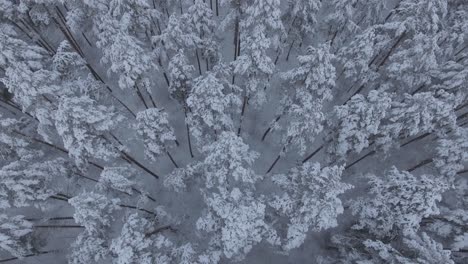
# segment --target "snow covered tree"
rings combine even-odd
[[[176,140],[173,129],[169,123],[168,118],[168,114],[164,110],[156,108],[151,108],[146,110],[142,111],[137,114],[137,130],[138,134],[142,136],[144,141],[145,149],[145,155],[149,158],[153,160],[162,155],[167,153],[168,149],[175,144],[175,140]]]
[[[21,128],[27,127],[28,121],[24,119],[7,118],[0,114],[0,160],[2,161],[2,165],[12,161],[16,161],[22,158],[26,158],[37,153],[32,149],[30,140],[21,135],[17,133],[23,129]]]
[[[400,264],[413,263],[425,263],[429,264],[444,263],[455,263],[451,257],[451,252],[443,248],[442,244],[435,241],[425,233],[418,234],[414,233],[407,235],[400,241],[387,241],[370,238],[366,238],[362,233],[348,232],[344,235],[334,235],[331,240],[332,247],[339,251],[339,255],[335,257],[330,257],[321,262],[322,263],[347,263],[396,263]]]
[[[252,187],[257,180],[261,178],[261,176],[255,173],[250,167],[258,156],[258,153],[249,149],[248,145],[244,143],[242,139],[233,132],[222,132],[216,141],[203,147],[202,151],[206,153],[206,157],[200,165],[205,179],[205,184],[207,188],[217,187],[232,188],[237,183]]]
[[[20,215],[11,216],[2,213],[0,216],[0,249],[4,250],[16,257],[22,258],[24,256],[30,253],[33,249],[30,236],[33,231],[33,224],[25,219],[24,220],[24,216]]]
[[[155,263],[167,264],[172,263],[179,263],[183,264],[196,263],[196,253],[189,243],[179,246],[162,234],[163,229],[155,227],[155,223],[136,214],[131,214],[128,217],[122,229],[120,236],[113,240],[110,246],[111,252],[117,256],[114,260],[114,263],[121,264],[144,263],[146,264]]]
[[[243,76],[246,80],[244,95],[244,101],[251,99],[255,106],[261,106],[266,100],[266,95],[264,89],[265,85],[274,72],[274,61],[268,56],[267,52],[271,44],[270,40],[266,35],[263,28],[255,27],[252,33],[243,38],[242,45],[244,47],[243,52],[233,63],[234,67],[234,73]]]
[[[107,242],[102,238],[95,235],[91,235],[86,231],[79,234],[76,239],[71,245],[71,252],[68,256],[68,260],[70,264],[98,263],[107,257],[109,253],[107,246]]]
[[[206,60],[206,65],[207,71],[209,68],[209,63],[215,63],[218,56],[218,45],[216,41],[215,31],[216,27],[216,23],[214,19],[212,10],[211,10],[206,2],[201,0],[195,0],[194,4],[188,9],[186,14],[184,18],[187,19],[189,24],[193,27],[192,31],[199,36],[199,43],[197,43],[197,47],[201,52],[201,57]],[[198,57],[198,51],[196,51],[197,61],[199,68],[199,72],[201,73],[200,65],[200,61]]]
[[[168,188],[172,189],[178,192],[186,191],[187,188],[189,184],[187,183],[193,182],[195,177],[194,176],[196,172],[196,164],[195,166],[191,165],[187,165],[186,167],[182,168],[177,168],[172,171],[165,179],[164,181],[164,185]]]
[[[281,13],[280,4],[281,4],[279,0],[253,0],[252,4],[247,7],[245,11],[245,16],[241,23],[241,27],[247,30],[251,30],[252,27],[255,28],[252,33],[256,32],[260,32],[264,31],[269,33],[271,41],[271,43],[274,48],[278,47],[280,38],[284,32],[284,27],[281,20]]]
[[[230,84],[228,81],[214,72],[210,72],[194,80],[193,89],[187,100],[187,105],[191,111],[189,114],[189,123],[193,129],[192,131],[194,136],[200,143],[207,139],[214,138],[223,131],[230,131],[234,130],[234,123],[230,109],[239,109],[241,101],[238,95],[238,87]]]
[[[369,180],[370,190],[372,196],[358,199],[352,202],[351,207],[352,213],[359,217],[358,223],[353,228],[358,230],[365,229],[371,233],[381,237],[390,236],[396,232],[400,231],[407,234],[417,230],[422,219],[429,216],[439,214],[439,210],[437,204],[442,198],[441,194],[448,189],[447,183],[440,179],[425,175],[417,177],[405,171],[399,171],[394,167],[385,173],[385,178],[380,177],[373,175],[368,176]]]
[[[171,80],[170,82],[169,91],[172,97],[178,101],[184,108],[184,111],[188,111],[186,106],[187,102],[186,101],[189,94],[191,93],[192,85],[193,72],[195,70],[193,66],[189,64],[188,60],[185,54],[182,50],[178,50],[180,51],[172,57],[169,64],[169,76]]]
[[[338,215],[343,213],[344,209],[340,200],[337,196],[343,193],[353,186],[343,183],[340,180],[343,168],[337,166],[320,168],[320,164],[316,163],[307,162],[298,168],[293,168],[286,175],[280,174],[274,176],[273,181],[281,187],[286,192],[282,195],[276,196],[269,204],[289,219],[287,237],[283,246],[287,250],[298,247],[303,244],[309,230],[310,229],[317,231],[337,226],[337,219]]]
[[[161,237],[156,242],[145,234],[151,229],[152,225],[147,219],[141,217],[136,214],[132,214],[128,218],[123,227],[120,236],[111,242],[110,249],[117,257],[114,263],[122,264],[141,263],[155,263],[158,257],[153,255],[152,251],[155,244],[160,245],[166,245],[170,242]],[[160,264],[165,262],[156,262]]]
[[[368,94],[367,98],[361,95],[357,95],[351,98],[349,102],[344,105],[335,107],[331,117],[329,118],[330,122],[329,126],[333,129],[330,137],[331,143],[329,149],[330,154],[335,155],[339,158],[343,158],[350,152],[354,152],[358,153],[370,145],[370,137],[378,134],[381,122],[386,117],[391,106],[392,99],[389,94],[384,92],[373,91]]]
[[[43,156],[43,153],[35,153],[35,156],[28,156],[4,166],[0,170],[0,208],[23,207],[32,205],[40,207],[45,207],[45,200],[56,193],[53,189],[52,180],[66,176],[66,168],[62,167],[63,160],[59,158],[55,160],[36,162],[37,158]]]
[[[392,34],[402,34],[391,25],[389,26],[376,25],[367,28],[350,41],[350,43],[344,46],[338,51],[338,55],[337,57],[343,66],[343,70],[344,76],[350,81],[346,86],[347,91],[355,86],[359,88],[373,83],[380,78],[380,74],[373,66],[376,60],[379,55],[379,51],[383,50],[392,42]],[[353,25],[355,23],[349,23]]]
[[[114,128],[123,120],[123,116],[118,113],[111,107],[107,107],[103,105],[98,105],[96,101],[86,96],[78,97],[64,98],[60,103],[55,118],[55,123],[57,131],[63,140],[65,148],[67,148],[70,157],[74,159],[78,168],[83,168],[90,157],[93,157],[106,160],[112,157],[118,157],[115,147],[104,136]]]
[[[111,221],[113,220],[112,213],[120,208],[117,205],[120,199],[115,199],[109,200],[106,196],[92,192],[84,192],[70,199],[68,202],[74,207],[75,211],[73,216],[75,220],[78,224],[82,224],[85,228],[87,232],[92,233],[98,233],[104,232],[103,228],[110,227]]]
[[[152,58],[150,52],[142,47],[142,43],[136,38],[130,35],[126,32],[130,26],[128,17],[124,15],[120,20],[113,19],[103,20],[99,27],[102,27],[102,32],[99,37],[101,39],[96,43],[103,51],[102,62],[110,64],[110,71],[115,72],[119,79],[119,87],[123,89],[129,89],[135,87],[144,74],[152,70],[157,69],[154,58]],[[102,36],[104,34],[107,36]]]
[[[288,119],[285,137],[283,141],[286,145],[291,144],[299,148],[302,155],[305,152],[307,143],[310,143],[317,134],[322,131],[323,127],[322,123],[324,118],[321,107],[324,102],[332,99],[331,91],[335,84],[335,68],[332,63],[334,56],[330,53],[329,46],[325,44],[317,48],[309,47],[307,55],[299,56],[298,59],[300,66],[285,73],[282,76],[285,81],[293,85],[291,91],[287,90],[286,95],[284,100],[285,104],[284,108],[287,115]]]
[[[452,264],[456,263],[451,259],[451,251],[444,249],[443,245],[432,239],[429,235],[425,233],[421,233],[420,235],[414,234],[408,237],[403,239],[403,243],[412,251],[416,254],[417,257],[416,260],[421,263],[442,263]]]
[[[288,15],[291,22],[291,29],[295,29],[298,24],[298,30],[301,37],[305,37],[305,34],[309,33],[313,33],[317,30],[316,26],[317,22],[318,13],[322,6],[322,2],[319,0],[312,0],[302,1],[294,0],[289,2],[289,6]]]
[[[438,144],[436,148],[436,157],[434,161],[435,165],[438,169],[441,174],[448,177],[450,179],[456,175],[460,171],[464,168],[464,164],[468,159],[468,154],[467,150],[468,146],[468,130],[464,128],[457,128],[453,136],[446,138],[442,138],[438,140]]]
[[[0,47],[3,51],[0,55],[0,66],[4,72],[3,76],[0,80],[5,86],[11,94],[15,95],[14,100],[19,106],[21,110],[30,114],[40,121],[38,131],[45,139],[49,139],[49,131],[52,130],[53,124],[52,118],[55,112],[56,108],[53,101],[59,96],[67,93],[67,89],[64,89],[57,84],[59,80],[59,73],[47,67],[50,62],[46,50],[36,45],[28,45],[28,43],[21,39],[11,26],[3,25],[0,28],[0,39],[1,37]]]
[[[190,23],[188,19],[184,19],[184,17],[179,17],[173,13],[169,18],[167,25],[160,35],[153,36],[152,41],[157,47],[155,50],[157,56],[165,60],[170,57],[170,52],[176,52],[180,50],[190,50],[196,48],[199,43],[201,43],[200,37],[196,33]]]
[[[328,38],[330,39],[332,45],[335,43],[341,44],[344,39],[344,35],[356,32],[358,30],[358,26],[354,20],[357,12],[356,8],[356,4],[359,0],[353,0],[349,1],[345,0],[334,0],[326,2],[327,6],[332,10],[326,17],[326,26],[330,27],[329,34]]]
[[[197,228],[210,233],[215,233],[213,239],[215,239],[221,248],[226,258],[240,260],[251,250],[254,245],[259,243],[264,239],[273,244],[278,244],[275,231],[264,221],[266,205],[261,201],[254,199],[250,193],[242,192],[239,188],[234,188],[231,192],[222,190],[218,193],[214,193],[205,198],[209,209],[197,222]]]
[[[98,187],[103,190],[114,190],[127,193],[128,194],[133,194],[135,184],[137,183],[134,180],[136,172],[135,170],[129,167],[105,167],[101,174],[100,173],[99,183]]]

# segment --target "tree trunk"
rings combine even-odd
[[[196,55],[197,63],[200,77],[202,74],[201,65],[199,56],[198,51],[198,49],[196,49]]]
[[[278,155],[276,159],[274,161],[269,168],[266,173],[267,174],[273,169],[281,157],[281,155]]]
[[[166,151],[167,154],[169,158],[173,164],[176,168],[179,168],[178,164],[176,163],[169,151]]]
[[[376,152],[377,151],[373,150],[369,152],[365,155],[355,161],[350,164],[349,163],[346,167],[345,165],[345,170],[349,169],[350,168],[361,161],[367,157],[368,157],[376,153]]]
[[[282,148],[280,152],[274,161],[269,168],[266,173],[267,175],[272,170],[280,159],[282,155],[283,154],[284,154],[286,150],[286,146],[291,143],[292,138],[293,137],[289,138],[287,142]]]
[[[313,152],[301,161],[303,162],[301,163],[305,163],[306,162],[319,152],[324,146],[324,144],[323,144],[319,147]]]
[[[279,115],[275,120],[273,124],[273,125],[272,125],[271,124],[268,128],[264,133],[262,137],[261,141],[264,141],[266,137],[272,129],[272,126],[281,119],[281,116],[283,115]]]
[[[238,39],[239,25],[239,21],[237,17],[236,19],[234,33],[234,38],[233,42],[234,46],[233,61],[235,61],[237,60],[238,52],[237,54],[238,48],[237,49],[238,43]],[[231,84],[232,83],[234,86],[235,82],[235,73],[233,73],[232,80]]]
[[[137,94],[139,98],[142,102],[145,107],[145,109],[148,109],[148,106],[145,101],[139,88],[136,84],[135,87],[134,85]]]
[[[190,130],[189,124],[188,124],[186,120],[187,120],[187,109],[186,111],[184,107],[185,120],[186,128],[187,138],[188,142],[189,152],[191,156],[191,158],[194,158],[192,147],[191,141]]]
[[[122,101],[114,95],[112,90],[97,73],[94,69],[87,61],[81,49],[76,43],[76,41],[71,33],[71,31],[67,29],[66,23],[63,27],[53,16],[53,19],[55,23],[68,41],[79,55],[84,59],[86,63],[86,67],[90,70],[95,79],[101,82],[105,85],[107,90],[109,91],[111,96],[115,99],[134,117],[136,117],[136,114]]]
[[[423,166],[433,162],[433,159],[431,158],[427,159],[426,159],[422,161],[416,165],[406,170],[409,172],[411,172]]]
[[[28,258],[42,255],[49,254],[57,251],[55,250],[53,251],[40,251],[36,253],[30,254],[25,255],[20,258]],[[17,260],[21,259],[17,257],[11,257],[13,258],[2,259],[1,258],[0,263],[4,263],[16,260]]]
[[[239,124],[237,135],[239,136],[241,132],[241,129],[244,116],[246,108],[246,106],[248,103],[249,97],[246,95],[245,94],[243,101],[243,103],[241,113]]]
[[[378,65],[378,69],[379,68],[384,65],[390,56],[393,52],[398,46],[401,42],[405,36],[406,35],[406,31],[404,31],[399,37],[397,40],[385,56],[381,63]]]
[[[295,41],[294,39],[290,46],[288,50],[288,52],[285,60],[288,61],[289,59],[290,53],[295,42]]]
[[[159,175],[156,174],[132,157],[124,151],[120,151],[126,158],[130,160],[133,164],[142,169],[146,172],[152,176],[157,179],[159,179]]]

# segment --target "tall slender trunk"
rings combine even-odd
[[[120,151],[124,157],[125,157],[133,163],[131,164],[133,164],[140,168],[152,176],[157,179],[159,179],[159,175],[153,172],[138,161],[134,158],[124,151]]]
[[[216,16],[219,16],[219,0],[216,0]]]
[[[114,94],[112,90],[104,81],[87,61],[81,49],[78,45],[71,32],[68,28],[65,22],[61,21],[65,24],[63,25],[53,17],[53,20],[55,23],[59,28],[65,37],[77,53],[85,60],[86,64],[86,66],[90,71],[95,79],[99,81],[104,84],[112,97],[117,101],[134,117],[136,117],[136,114],[121,100]]]
[[[245,112],[247,104],[248,104],[249,97],[246,95],[244,95],[244,97],[242,107],[240,118],[239,125],[237,133],[238,137],[239,136],[241,132],[242,124],[244,117]]]
[[[264,133],[262,137],[261,141],[264,141],[266,137],[270,132],[272,130],[272,126],[274,125],[281,119],[282,115],[282,114],[278,116],[274,121],[272,125],[270,125]]]
[[[172,156],[169,151],[166,151],[167,155],[173,164],[176,168],[179,168],[178,164],[177,164]]]
[[[391,55],[399,45],[404,38],[406,34],[406,31],[405,31],[398,37],[397,41],[396,41],[385,55],[382,61],[377,65],[377,69],[380,69],[387,61]],[[354,92],[343,104],[343,105],[347,103],[352,97],[360,93],[365,87],[364,83],[363,85],[360,86],[357,91]],[[378,56],[377,54],[372,61],[369,64],[373,63]],[[347,90],[349,91],[351,88]]]
[[[378,66],[378,68],[379,68],[384,65],[390,56],[399,45],[406,35],[406,31],[404,31],[399,37],[396,42],[395,42],[387,53],[384,58]]]
[[[429,164],[433,162],[433,159],[431,158],[427,159],[426,159],[420,162],[414,166],[406,170],[409,172],[411,172],[425,165]]]
[[[5,259],[1,259],[0,262],[0,263],[4,263],[16,260],[27,258],[34,257],[42,255],[54,253],[59,251],[57,250],[50,250],[48,251],[38,251],[38,252],[25,255],[20,258],[18,257],[13,257]]]
[[[84,32],[81,32],[81,33],[83,37],[86,41],[90,47],[93,47],[92,43],[90,41],[87,36],[86,36]]]
[[[149,97],[151,102],[153,106],[153,107],[157,108],[157,106],[152,96],[150,91],[147,91],[148,97]]]
[[[158,58],[158,63],[161,68],[162,70],[163,68],[163,75],[166,83],[168,87],[170,86],[170,82],[166,72],[163,66],[160,58]]]
[[[184,106],[185,121],[186,127],[187,138],[188,142],[189,152],[192,158],[194,158],[194,154],[193,153],[191,141],[190,128],[188,123],[187,122],[187,111]]]
[[[53,228],[57,229],[58,228],[66,228],[64,229],[71,228],[84,228],[84,226],[78,225],[36,225],[32,227],[35,228]]]
[[[373,150],[369,152],[365,155],[361,157],[355,161],[350,164],[349,164],[345,166],[345,170],[350,168],[361,161],[367,157],[368,157],[376,153],[376,152],[377,151]]]
[[[233,61],[235,61],[237,60],[238,52],[238,47],[237,47],[239,43],[238,43],[239,25],[239,20],[237,17],[236,19],[234,33],[234,38],[233,42],[234,50],[233,57]],[[232,84],[236,83],[235,82],[235,73],[233,73],[232,80]]]
[[[320,146],[305,158],[302,161],[302,163],[304,163],[311,159],[314,156],[322,149],[324,148],[324,144],[323,144]]]
[[[273,162],[269,168],[266,173],[267,174],[272,171],[272,169],[276,166],[277,162],[281,159],[282,155],[285,153],[287,145],[289,145],[293,138],[291,136],[287,141],[287,142],[282,148],[278,155]]]
[[[148,106],[144,99],[142,94],[138,86],[139,85],[136,85],[134,86],[137,94],[140,100],[143,104],[145,107],[145,109],[148,109]]]
[[[196,55],[197,63],[200,77],[202,74],[201,65],[199,56],[198,49],[196,49]]]
[[[265,174],[267,174],[271,172],[271,171],[275,166],[280,159],[281,157],[281,155],[279,154],[269,168]]]
[[[287,62],[289,59],[289,57],[293,46],[296,40],[292,40],[294,41],[291,43],[289,48],[288,51],[287,55],[285,59]]]

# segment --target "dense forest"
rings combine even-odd
[[[141,264],[291,263],[424,264],[468,263],[468,0],[0,0],[0,263]]]

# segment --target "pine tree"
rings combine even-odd
[[[186,101],[189,94],[191,93],[194,68],[189,62],[183,50],[179,50],[179,52],[172,57],[168,66],[170,81],[169,91],[172,97],[180,103],[184,107],[184,111],[188,111],[187,108]]]
[[[249,146],[243,142],[242,138],[238,137],[234,132],[222,132],[216,141],[203,147],[202,151],[206,153],[206,157],[200,165],[202,170],[202,174],[205,180],[205,184],[207,188],[217,187],[230,188],[237,183],[252,187],[257,180],[261,178],[261,176],[255,173],[250,167],[258,156],[258,153],[249,149]]]
[[[307,55],[299,56],[298,59],[300,66],[283,74],[282,78],[293,86],[292,91],[286,91],[285,102],[285,111],[288,119],[286,131],[283,141],[286,145],[290,144],[298,147],[302,155],[306,149],[306,145],[312,141],[315,135],[322,131],[324,118],[321,107],[323,103],[332,99],[332,95],[331,91],[335,84],[335,68],[332,63],[334,57],[329,50],[329,46],[325,44],[317,48],[309,47]]]
[[[4,166],[0,170],[0,208],[11,208],[24,207],[33,205],[39,207],[45,207],[47,199],[56,193],[52,185],[53,180],[61,177],[66,176],[66,170],[63,166],[64,161],[60,158],[53,160],[43,161],[37,162],[38,158],[45,155],[39,152],[24,157],[19,160],[12,162]]]
[[[265,239],[272,244],[278,243],[275,232],[264,222],[266,205],[263,202],[253,198],[250,193],[242,192],[239,188],[234,188],[231,192],[220,190],[220,193],[214,193],[205,198],[209,209],[197,222],[197,229],[203,230],[210,233],[215,232],[213,237],[219,244],[226,258],[230,259],[241,260],[252,248],[256,244]]]
[[[207,71],[209,67],[209,63],[215,64],[218,54],[217,55],[218,46],[216,40],[215,32],[216,28],[216,24],[212,10],[210,9],[205,1],[200,0],[196,0],[192,6],[187,10],[187,13],[184,18],[188,20],[188,24],[192,27],[191,31],[198,35],[200,41],[197,45],[197,47],[201,52],[201,57],[206,60],[206,65]],[[196,51],[197,61],[199,69],[199,73],[201,73],[200,65],[200,61],[198,55],[198,51]]]
[[[354,201],[351,206],[352,214],[359,216],[359,222],[353,228],[358,230],[365,229],[371,233],[381,237],[390,236],[396,232],[400,231],[407,234],[417,230],[422,219],[429,216],[439,214],[439,210],[437,204],[442,198],[441,194],[447,190],[448,186],[443,180],[425,175],[417,177],[405,171],[399,171],[394,167],[385,173],[385,178],[374,175],[368,176],[370,188],[371,197],[361,198]]]
[[[274,176],[273,181],[285,191],[284,195],[276,196],[270,204],[274,208],[289,219],[286,238],[283,246],[285,250],[296,248],[303,244],[309,230],[318,231],[334,227],[338,225],[337,220],[338,215],[343,213],[344,209],[340,200],[337,196],[343,193],[353,186],[339,182],[343,168],[338,166],[320,168],[320,164],[316,163],[307,162],[298,168],[293,168],[286,175],[280,174]]]
[[[110,246],[110,250],[117,256],[115,263],[123,264],[140,263],[155,263],[160,257],[153,255],[152,250],[156,245],[167,244],[170,242],[161,237],[156,241],[145,235],[152,226],[151,222],[146,219],[141,217],[136,214],[132,214],[128,218],[123,227],[120,236],[113,240]],[[164,262],[156,262],[160,264]]]
[[[353,152],[358,153],[370,145],[370,137],[378,134],[380,130],[380,126],[382,121],[387,115],[390,108],[392,99],[389,94],[384,92],[373,91],[366,97],[359,95],[352,97],[350,101],[344,105],[335,107],[329,126],[334,129],[332,133],[329,137],[331,142],[329,149],[330,154],[342,158],[347,156],[348,152]]]
[[[115,112],[113,108],[102,105],[98,105],[96,101],[86,96],[81,97],[76,97],[66,98],[61,101],[55,117],[55,125],[60,136],[62,137],[65,147],[68,151],[69,156],[74,159],[78,168],[84,168],[87,161],[92,157],[106,160],[112,157],[119,156],[115,149],[105,137],[106,133],[108,133],[114,128],[123,120],[122,116]]]
[[[133,194],[136,183],[134,180],[136,174],[135,170],[129,167],[105,167],[103,171],[102,171],[100,175],[98,188],[102,190],[114,190],[122,192],[129,194]]]
[[[456,175],[460,171],[464,168],[464,164],[467,159],[468,161],[468,155],[467,151],[468,145],[468,130],[461,128],[457,128],[453,136],[448,138],[442,138],[438,140],[436,150],[436,157],[434,161],[435,165],[438,169],[440,173],[450,179]]]
[[[138,134],[142,136],[144,141],[145,149],[145,155],[152,160],[156,160],[156,158],[164,154],[168,154],[168,149],[174,145],[176,139],[174,134],[174,130],[169,123],[168,118],[168,114],[164,110],[156,108],[151,108],[137,113],[137,130]]]
[[[131,25],[128,17],[124,15],[120,20],[113,19],[103,20],[99,27],[102,27],[102,32],[99,36],[99,41],[95,44],[103,50],[102,62],[110,64],[109,70],[115,73],[119,79],[119,87],[123,89],[129,89],[134,87],[139,84],[139,80],[147,73],[157,68],[149,51],[144,49],[141,42],[136,38],[130,35],[126,32]],[[104,34],[107,36],[102,36]]]
[[[71,245],[71,252],[68,256],[69,263],[74,264],[94,263],[98,263],[109,256],[109,250],[107,247],[107,242],[102,238],[96,235],[92,235],[87,232],[83,232],[78,235],[76,239]]]
[[[120,199],[114,199],[110,200],[105,196],[97,193],[91,192],[84,192],[70,199],[68,202],[74,207],[75,211],[73,216],[76,222],[84,226],[87,232],[91,234],[99,234],[105,231],[102,229],[110,227],[111,221],[113,220],[112,213],[119,209],[117,205]]]
[[[224,73],[217,74],[214,72],[210,72],[194,80],[193,89],[187,100],[187,105],[191,111],[188,116],[188,121],[193,129],[192,132],[194,136],[200,143],[208,139],[216,138],[216,135],[224,131],[230,131],[234,130],[234,123],[230,109],[237,110],[241,103],[241,101],[238,95],[239,87],[230,84],[223,77]]]
[[[29,253],[33,250],[30,236],[33,231],[33,227],[32,223],[28,221],[21,215],[10,216],[2,213],[0,216],[0,249],[6,251],[12,255],[21,258]]]

